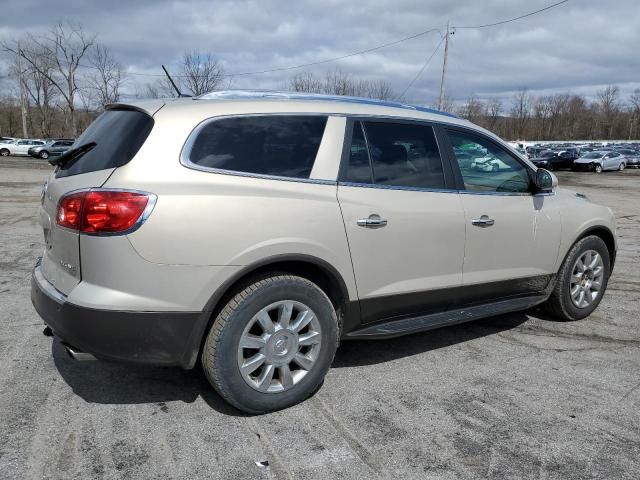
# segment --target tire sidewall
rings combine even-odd
[[[237,407],[247,412],[258,413],[277,410],[291,406],[305,400],[318,388],[332,363],[337,346],[338,335],[337,330],[337,320],[334,308],[324,292],[312,283],[299,277],[273,277],[274,281],[265,287],[258,287],[242,300],[229,317],[219,337],[215,357],[207,359],[203,353],[202,362],[216,362],[215,368],[220,388],[237,400],[232,402]],[[247,324],[256,313],[266,306],[281,300],[294,300],[305,304],[313,310],[320,323],[322,331],[322,343],[315,366],[295,387],[281,393],[262,393],[249,386],[242,376],[237,363],[237,350],[241,336]]]
[[[561,299],[562,307],[570,318],[577,320],[589,316],[599,305],[606,291],[610,273],[610,255],[606,245],[599,237],[593,236],[589,236],[578,242],[572,249],[566,259],[562,269],[559,281],[563,282],[561,290],[562,294]],[[570,278],[574,265],[577,260],[586,250],[594,250],[600,254],[603,259],[604,269],[605,270],[601,289],[598,298],[589,307],[583,308],[579,308],[575,306],[571,298],[570,289]]]

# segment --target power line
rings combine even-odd
[[[491,27],[512,22],[546,11],[568,2],[570,0],[563,0],[548,6],[532,12],[516,17],[492,23],[480,25],[470,25],[456,26],[452,26],[452,28],[457,29],[475,29],[482,28]]]
[[[231,77],[248,76],[287,71],[329,63],[368,53],[399,44],[434,32],[438,32],[442,35],[440,28],[432,28],[402,38],[366,49],[335,57],[291,66],[260,70],[230,73],[224,73],[219,76],[225,77]],[[556,7],[569,1],[570,0],[563,0],[538,10],[516,17],[489,24],[470,26],[453,26],[452,29],[465,29],[484,28],[503,24],[511,22],[537,14]],[[160,74],[131,71],[122,71],[123,75],[150,77],[164,77],[165,75],[161,73]],[[86,68],[97,69],[94,65],[79,64],[79,67]],[[185,78],[189,75],[173,75],[173,77],[180,78]]]
[[[439,43],[425,62],[420,70],[403,91],[395,100],[400,100],[407,92],[413,85],[422,74],[439,49],[447,36],[443,36]]]

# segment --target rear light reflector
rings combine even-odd
[[[121,233],[126,232],[133,228],[140,220],[144,221],[155,204],[156,195],[140,192],[99,189],[92,189],[73,193],[64,196],[59,202],[56,220],[57,225],[84,233],[96,234],[105,233]]]

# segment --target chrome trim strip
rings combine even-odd
[[[471,195],[485,195],[508,196],[551,196],[555,195],[555,192],[530,193],[516,192],[490,192],[466,190],[427,188],[389,185],[371,184],[352,182],[344,182],[338,182],[338,186],[351,187],[372,188],[392,190],[417,191],[420,192],[443,193],[449,193]]]

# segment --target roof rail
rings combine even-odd
[[[347,96],[322,94],[298,92],[268,91],[270,90],[223,90],[209,92],[193,98],[193,100],[256,99],[297,100],[328,101],[380,106],[405,109],[458,118],[457,116],[450,113],[437,110],[425,107],[384,100]]]

